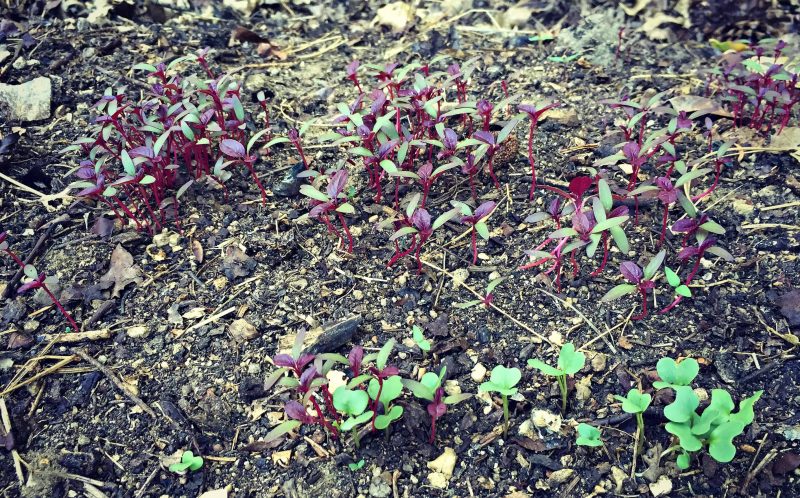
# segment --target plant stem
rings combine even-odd
[[[567,405],[567,384],[566,375],[561,375],[557,377],[559,386],[561,391],[562,397],[562,404],[561,409],[562,415],[565,414]]]
[[[637,441],[637,454],[641,455],[643,451],[644,441],[644,429],[643,414],[640,412],[636,413],[637,427],[638,434]]]
[[[508,399],[507,395],[502,395],[503,403],[504,425],[504,438],[507,438],[507,435],[509,423],[509,414]]]

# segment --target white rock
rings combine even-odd
[[[405,31],[414,20],[415,16],[415,8],[409,4],[401,1],[397,1],[386,5],[377,10],[373,24],[377,24],[390,27],[394,33],[399,33]]]
[[[240,341],[245,340],[252,340],[258,336],[258,332],[255,326],[254,326],[244,319],[237,319],[230,324],[229,331],[234,339]]]
[[[143,325],[139,325],[128,328],[126,332],[128,336],[135,339],[142,338],[146,338],[149,334],[149,329]]]
[[[654,483],[649,484],[650,491],[654,498],[670,495],[668,494],[671,493],[673,486],[672,482],[667,476],[661,475],[658,480]]]
[[[545,410],[537,409],[532,412],[531,419],[534,425],[539,428],[545,428],[552,432],[557,432],[560,430],[562,423],[562,417],[558,414],[554,414]]]
[[[474,382],[479,383],[483,382],[487,373],[487,368],[481,364],[483,363],[476,363],[471,372],[471,377]]]
[[[448,479],[452,476],[457,460],[457,456],[453,448],[446,447],[441,455],[434,460],[427,463],[428,468],[443,475]]]
[[[35,121],[49,118],[52,94],[51,79],[44,77],[39,77],[25,83],[17,85],[9,85],[0,83],[0,120],[7,119],[25,121]],[[2,116],[6,111],[6,107],[10,112],[10,116]]]
[[[553,471],[550,475],[548,479],[548,484],[553,487],[557,486],[565,482],[576,472],[572,469],[566,468],[559,470]]]
[[[443,489],[447,488],[448,484],[448,478],[439,472],[433,472],[428,475],[428,480],[431,486],[439,489]]]

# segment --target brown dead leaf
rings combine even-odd
[[[141,275],[141,270],[134,262],[132,255],[120,245],[118,244],[112,253],[108,272],[99,279],[100,288],[107,289],[113,285],[112,293],[112,297],[118,297],[123,289],[128,285],[132,283],[137,284],[141,284],[142,280]]]
[[[800,325],[800,289],[796,289],[782,295],[775,299],[775,303],[781,307],[780,312],[788,321],[791,326],[795,326]]]
[[[623,335],[619,338],[618,342],[618,346],[624,349],[629,350],[633,348],[633,345],[627,337]]]

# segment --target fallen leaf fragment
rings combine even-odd
[[[111,255],[109,271],[101,277],[99,281],[101,288],[106,289],[113,286],[112,293],[112,297],[119,297],[122,290],[130,284],[141,284],[142,280],[141,275],[141,270],[134,262],[132,255],[120,245],[117,245]]]

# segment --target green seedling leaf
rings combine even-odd
[[[611,289],[601,298],[601,302],[607,302],[615,300],[625,295],[634,293],[637,289],[637,286],[633,284],[619,284]]]
[[[689,452],[699,451],[702,447],[702,441],[692,433],[691,428],[688,424],[671,422],[665,425],[665,430],[671,434],[679,438],[680,446],[685,450]]]
[[[611,191],[609,186],[605,179],[600,179],[598,182],[598,193],[599,199],[601,203],[606,212],[611,212],[613,205],[613,199]]]
[[[679,276],[669,267],[665,267],[665,273],[668,284],[674,288],[678,288],[681,284],[681,280]]]
[[[468,393],[461,393],[459,394],[455,394],[444,397],[442,401],[447,405],[453,405],[461,402],[473,396]]]
[[[403,407],[396,405],[390,409],[388,413],[382,415],[378,415],[375,419],[375,425],[376,429],[381,430],[386,429],[392,422],[397,420],[402,417],[403,413]]]
[[[597,428],[588,424],[580,423],[577,427],[577,433],[576,444],[580,446],[597,447],[604,445],[600,439],[601,431]]]
[[[689,386],[699,372],[699,364],[694,358],[687,358],[678,363],[674,360],[670,358],[661,358],[657,364],[657,371],[661,381],[653,382],[653,386],[658,389],[662,389],[668,387],[675,389],[680,386]]]
[[[676,460],[676,464],[680,470],[684,470],[688,469],[690,465],[690,458],[691,458],[690,454],[685,451],[678,456]]]
[[[201,468],[203,464],[203,458],[199,456],[195,456],[191,451],[185,451],[182,455],[181,462],[170,465],[168,469],[172,472],[181,473],[187,470],[191,471],[195,471]]]
[[[754,411],[753,409],[754,405],[760,398],[763,393],[763,390],[759,390],[753,394],[754,395],[741,401],[739,405],[739,411],[736,413],[731,415],[730,420],[738,422],[745,425],[749,425],[754,419]]]
[[[664,414],[671,422],[684,423],[692,419],[692,416],[699,405],[699,399],[690,386],[678,386],[674,388],[676,393],[675,401],[664,408]]]
[[[649,262],[643,271],[643,275],[645,280],[652,280],[652,279],[656,272],[663,262],[666,254],[666,250],[662,250],[654,256]]]
[[[687,297],[688,298],[692,296],[692,295],[691,291],[689,287],[685,285],[679,285],[675,290],[676,294],[683,297]]]
[[[362,414],[366,408],[369,402],[369,396],[367,392],[362,390],[351,390],[341,385],[333,394],[333,400],[334,406],[338,411],[351,416],[358,416]]]
[[[380,390],[380,397],[379,401],[385,406],[389,406],[390,403],[399,397],[402,392],[403,384],[400,376],[395,375],[384,380],[381,388],[378,380],[374,378],[371,379],[368,386],[368,394],[371,399],[375,400],[378,395],[378,391]]]
[[[479,387],[479,391],[488,392],[497,392],[502,395],[507,396],[512,396],[517,393],[517,388],[515,387],[521,378],[521,371],[517,368],[508,368],[498,364],[491,372],[490,380],[482,383]]]
[[[712,431],[709,440],[709,454],[717,461],[721,463],[726,463],[732,461],[736,453],[736,449],[732,442],[734,438],[743,432],[745,425],[737,421],[730,421],[722,424]]]
[[[564,373],[568,375],[573,375],[582,369],[585,364],[585,354],[581,352],[576,352],[575,347],[573,343],[566,343],[562,346],[557,363],[558,368]]]
[[[546,375],[554,376],[557,377],[565,374],[563,372],[537,359],[528,359],[527,364],[529,367],[534,368],[539,370]]]
[[[614,398],[622,402],[622,409],[624,412],[632,414],[643,413],[651,403],[653,397],[649,394],[643,393],[633,387],[628,393],[626,397],[615,395]]]
[[[383,370],[386,366],[389,356],[394,346],[396,341],[392,337],[380,350],[376,358],[376,365],[379,370]]]
[[[342,431],[349,431],[358,426],[372,419],[373,413],[372,411],[368,411],[356,416],[352,416],[343,421],[340,427]],[[360,392],[364,391],[357,391]]]
[[[354,462],[348,463],[348,468],[352,471],[354,472],[362,468],[365,464],[365,461],[366,460],[362,459],[357,462]]]
[[[415,325],[414,325],[412,329],[413,340],[422,351],[427,352],[431,350],[431,344],[429,340],[425,339],[421,328]]]

